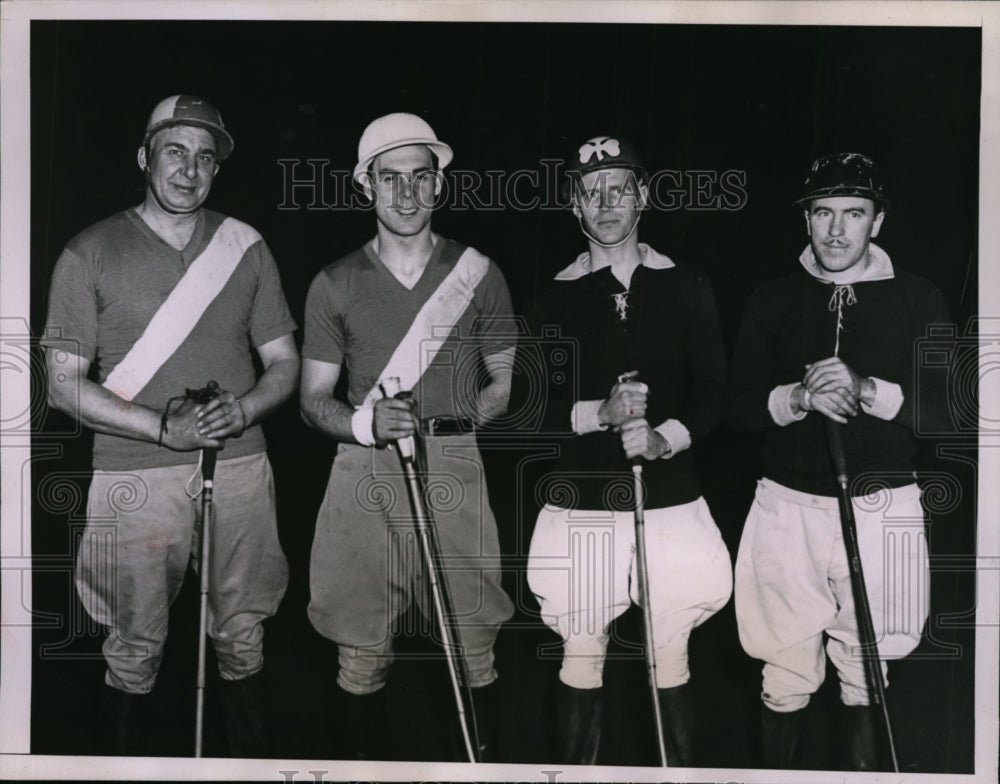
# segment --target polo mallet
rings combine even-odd
[[[865,583],[857,537],[856,523],[849,488],[848,473],[839,424],[828,418],[824,417],[828,447],[835,470],[838,488],[838,500],[843,538],[847,556],[861,644],[861,651],[870,699],[879,710],[894,772],[899,772],[899,768],[889,714],[888,712],[877,644]]]
[[[631,459],[634,487],[635,504],[634,509],[634,525],[636,548],[636,569],[638,581],[638,591],[643,613],[644,649],[646,666],[652,701],[661,767],[668,767],[668,763],[665,745],[663,720],[657,690],[655,653],[653,639],[653,622],[648,579],[648,567],[646,557],[644,517],[644,487],[642,477],[642,456],[636,456]],[[618,376],[618,383],[638,380],[638,371],[631,371]]]
[[[876,637],[866,590],[857,535],[856,521],[849,489],[849,477],[839,423],[823,416],[828,447],[836,478],[842,533],[849,569],[860,641],[862,658],[870,699],[879,710],[894,772],[899,770],[891,724],[886,702]],[[843,328],[843,307],[856,301],[852,286],[837,285],[834,290],[829,307],[837,313],[835,337],[834,356],[839,356],[840,333]]]
[[[462,644],[452,624],[454,611],[445,575],[439,571],[440,551],[437,543],[436,528],[432,514],[424,502],[425,488],[416,464],[416,443],[414,435],[396,440],[410,499],[423,560],[426,569],[435,618],[442,641],[464,746],[470,762],[478,762],[479,741],[475,718],[473,699]],[[385,396],[408,401],[412,401],[412,392],[399,390],[399,379],[391,376],[380,383]]]
[[[202,453],[201,468],[202,478],[200,547],[198,567],[200,582],[200,602],[195,725],[195,758],[202,758],[204,711],[204,697],[206,674],[206,656],[208,625],[208,612],[210,540],[214,510],[213,499],[214,475],[217,457],[217,448],[203,448]],[[218,396],[220,390],[216,381],[210,381],[205,388],[198,390],[186,390],[186,398],[202,404],[206,403]]]

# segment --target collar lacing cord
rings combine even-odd
[[[619,293],[614,293],[611,295],[613,300],[616,313],[618,316],[620,321],[626,321],[627,317],[629,304],[628,299],[630,292],[631,291],[627,290]]]
[[[198,462],[194,471],[185,484],[185,493],[192,502],[202,494],[204,486],[201,470],[204,453],[203,450],[199,450],[199,455]],[[193,492],[191,491],[192,483],[198,479],[197,490]]]
[[[836,330],[836,336],[834,356],[839,356],[839,346],[840,334],[843,328],[843,307],[856,304],[857,300],[852,284],[843,284],[834,286],[833,292],[828,304],[828,308],[831,312],[836,311],[837,315]]]

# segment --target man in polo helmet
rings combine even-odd
[[[943,412],[944,390],[930,386],[917,390],[913,342],[926,335],[927,325],[948,322],[948,308],[940,291],[928,281],[899,269],[873,240],[881,229],[888,204],[877,168],[868,156],[843,152],[814,161],[796,205],[802,209],[810,242],[799,256],[799,271],[762,285],[747,302],[730,371],[725,417],[732,428],[764,433],[763,472],[743,533],[735,571],[735,603],[741,643],[750,656],[763,660],[762,717],[764,765],[773,768],[802,767],[800,750],[805,707],[824,679],[827,655],[838,671],[843,712],[841,761],[850,770],[876,770],[881,764],[877,718],[872,711],[860,653],[858,625],[841,531],[835,474],[828,451],[824,418],[839,425],[850,475],[859,546],[880,658],[901,659],[917,646],[927,614],[928,562],[919,489],[914,480],[914,422],[918,402],[925,416]]]
[[[45,339],[49,402],[95,431],[87,526],[77,559],[76,586],[86,610],[109,630],[103,649],[107,663],[105,709],[114,739],[106,751],[119,754],[156,753],[141,738],[154,727],[147,705],[163,655],[169,607],[178,594],[192,553],[198,553],[194,535],[200,482],[199,458],[205,448],[219,448],[215,478],[208,631],[217,656],[230,752],[237,757],[268,753],[263,723],[262,621],[276,612],[287,582],[287,564],[277,540],[273,483],[260,422],[295,391],[299,368],[291,318],[270,251],[254,228],[202,206],[234,142],[213,105],[188,94],[163,99],[152,111],[137,159],[147,184],[142,203],[95,224],[69,241],[53,272]],[[221,392],[207,404],[184,401],[185,390],[202,388],[215,380]],[[254,354],[264,369],[259,378],[254,371]]]
[[[374,205],[376,235],[362,247],[323,269],[312,282],[306,304],[300,408],[307,423],[337,442],[337,453],[317,521],[311,561],[309,618],[317,631],[338,644],[340,700],[347,700],[352,757],[387,758],[395,752],[387,742],[385,687],[391,663],[396,622],[414,600],[427,619],[433,619],[419,554],[414,549],[413,517],[394,441],[419,434],[422,460],[443,558],[442,568],[451,593],[475,708],[481,759],[494,759],[489,717],[495,679],[493,646],[500,625],[512,616],[513,605],[500,586],[498,539],[474,431],[506,411],[514,347],[507,323],[512,313],[508,289],[497,265],[471,248],[433,233],[431,222],[444,168],[452,159],[452,151],[419,116],[397,112],[374,120],[361,135],[354,178]],[[415,406],[382,394],[391,378],[412,394]],[[343,368],[347,368],[346,401],[333,396]]]
[[[528,580],[546,623],[563,638],[564,650],[557,691],[556,718],[558,753],[562,762],[593,765],[598,759],[602,710],[602,676],[611,622],[638,600],[631,460],[641,462],[646,492],[645,527],[657,693],[664,721],[667,763],[684,767],[695,763],[694,705],[687,655],[689,634],[727,602],[732,586],[731,560],[700,490],[690,447],[719,422],[725,372],[725,356],[711,284],[698,269],[672,260],[638,240],[637,227],[648,198],[645,170],[632,143],[618,136],[600,136],[574,147],[567,163],[572,210],[588,242],[588,250],[559,273],[536,307],[541,325],[558,324],[563,337],[578,343],[577,396],[550,398],[545,418],[553,431],[565,433],[545,504],[538,517],[530,545]],[[650,737],[655,737],[652,706],[648,710]],[[618,380],[629,371],[639,371],[637,380]],[[650,699],[635,695],[634,705],[647,706]]]

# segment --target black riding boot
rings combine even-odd
[[[694,743],[696,735],[695,726],[695,708],[692,689],[689,683],[681,686],[657,690],[659,703],[665,731],[665,743],[668,765],[672,767],[690,767],[695,764]]]
[[[806,709],[783,713],[776,712],[762,705],[763,764],[765,768],[780,769],[801,769],[801,743],[804,729]]]
[[[880,738],[880,730],[875,709],[868,706],[842,706],[842,736],[844,740],[843,748],[846,770],[859,771],[883,771]]]
[[[382,688],[374,692],[362,695],[346,693],[347,715],[349,724],[348,735],[350,746],[348,752],[349,758],[360,760],[386,760],[386,746],[387,700],[385,689]]]
[[[473,699],[476,730],[478,738],[478,761],[483,762],[496,762],[500,761],[497,747],[498,743],[497,718],[498,684],[495,682],[484,687],[475,688],[471,690]]]
[[[483,687],[472,688],[471,692],[474,708],[472,715],[466,711],[466,724],[475,748],[477,762],[500,762],[497,753],[497,726],[496,709],[498,686],[494,683]],[[454,730],[449,737],[449,752],[453,761],[462,762],[470,762],[469,754],[457,715],[452,709],[455,720]]]
[[[603,701],[601,688],[591,689],[578,689],[568,686],[560,681],[556,688],[556,732],[558,761],[568,764],[584,764],[591,765],[596,763],[601,733],[601,725]]]
[[[125,692],[105,684],[102,688],[100,713],[101,717],[101,725],[106,731],[105,739],[100,745],[100,754],[112,756],[136,756],[142,754],[145,750],[142,743],[144,727],[143,717],[150,695]]]
[[[230,755],[235,758],[261,758],[270,756],[270,739],[265,728],[265,694],[263,674],[259,672],[246,678],[232,681],[220,679],[220,691]]]

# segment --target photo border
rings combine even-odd
[[[654,24],[949,26],[983,28],[980,149],[979,314],[1000,314],[997,253],[1000,244],[1000,131],[1000,7],[987,3],[821,2],[597,2],[558,0],[538,3],[479,0],[468,2],[290,2],[279,4],[259,1],[142,3],[18,0],[0,5],[0,239],[0,328],[8,335],[22,329],[29,338],[30,260],[30,135],[29,34],[32,19],[226,19],[348,21],[590,22],[640,22]],[[31,510],[21,482],[30,482],[30,466],[21,467],[32,446],[28,435],[0,430],[0,514],[0,582],[3,624],[0,639],[0,778],[283,780],[285,770],[298,770],[296,781],[312,780],[308,771],[326,770],[325,780],[496,780],[547,781],[571,781],[659,781],[674,777],[657,768],[577,767],[554,765],[479,765],[401,762],[387,763],[325,761],[145,759],[29,755],[31,660]],[[976,620],[975,710],[977,714],[974,775],[906,774],[869,778],[863,774],[837,773],[837,780],[949,781],[996,781],[1000,607],[1000,481],[979,482],[977,560],[980,566]],[[830,772],[779,772],[750,769],[692,769],[684,781],[830,781]],[[30,406],[30,375],[3,368],[0,423],[8,422]],[[1000,477],[998,445],[980,436],[979,477]],[[995,381],[980,374],[981,398],[996,390]]]

